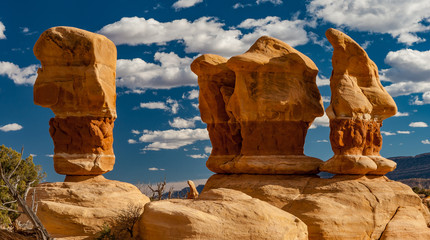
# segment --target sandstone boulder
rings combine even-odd
[[[56,238],[73,239],[91,239],[97,233],[102,230],[103,224],[113,224],[116,216],[127,208],[132,205],[144,206],[150,199],[144,195],[132,184],[110,180],[106,180],[103,176],[91,177],[68,176],[64,182],[46,183],[42,183],[35,188],[36,200],[38,207],[37,215],[40,219],[52,237]],[[26,201],[31,202],[32,195]]]
[[[421,202],[420,198],[407,186],[399,182],[392,181],[383,176],[337,175],[329,179],[322,179],[317,176],[293,175],[256,175],[234,174],[229,175],[217,174],[209,178],[202,193],[219,188],[226,188],[241,191],[250,196],[269,203],[297,217],[307,225],[310,240],[338,240],[386,239],[430,239],[430,229],[427,227],[430,221],[430,214],[427,208]]]
[[[50,133],[54,143],[54,165],[57,173],[68,175],[99,175],[112,170],[115,162],[115,158],[112,147],[113,141],[112,132],[116,115],[116,96],[115,75],[117,54],[115,45],[108,39],[101,35],[70,27],[55,27],[44,31],[34,46],[34,54],[41,62],[42,67],[38,71],[38,75],[34,87],[34,100],[35,104],[51,108],[56,116],[50,120]]]
[[[147,204],[136,229],[136,233],[139,239],[151,240],[170,239],[192,240],[193,239],[223,239],[227,240],[236,239],[257,239],[261,240],[268,239],[303,240],[307,239],[307,232],[306,225],[296,217],[269,204],[249,196],[240,192],[229,189],[214,189],[201,194],[196,200],[185,200],[175,199],[152,202]]]
[[[332,60],[333,70],[330,80],[331,94],[331,102],[326,111],[330,121],[330,139],[334,153],[334,156],[321,166],[319,170],[337,174],[368,174],[383,175],[395,169],[396,165],[393,161],[381,157],[379,153],[382,146],[382,137],[380,131],[382,120],[394,115],[397,110],[396,104],[380,83],[377,66],[368,56],[364,49],[346,34],[334,29],[327,29],[326,35],[334,50]]]

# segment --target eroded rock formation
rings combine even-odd
[[[116,119],[116,93],[115,80],[116,58],[116,47],[110,40],[101,35],[70,27],[55,27],[43,32],[34,47],[34,54],[41,62],[42,67],[38,71],[38,75],[34,87],[34,102],[39,105],[51,108],[56,116],[50,122],[50,133],[54,143],[54,163],[55,169],[59,174],[72,175],[97,175],[105,173],[113,169],[115,158],[112,147],[113,141],[112,133],[114,120]]]
[[[222,135],[222,137],[210,137],[214,149],[223,149],[228,145],[218,146],[227,142],[217,140],[225,138],[232,139],[234,151],[224,151],[220,154],[213,150],[207,165],[213,171],[219,173],[290,174],[296,174],[317,173],[321,160],[304,155],[304,144],[307,131],[315,117],[322,116],[324,111],[320,94],[316,85],[316,77],[319,70],[310,59],[285,43],[274,38],[264,36],[257,40],[251,48],[244,54],[232,57],[225,63],[226,59],[213,55],[205,55],[198,58],[193,62],[192,69],[199,76],[200,96],[200,106],[203,121],[207,122],[210,135]],[[223,131],[215,130],[210,126],[215,119],[221,123]],[[207,84],[207,79],[224,83],[212,87]],[[218,117],[205,118],[210,115]],[[240,131],[241,138],[237,136]]]
[[[195,59],[191,65],[191,70],[198,76],[199,92],[199,108],[202,120],[206,123],[212,145],[212,152],[206,164],[210,170],[221,173],[225,171],[221,168],[222,164],[231,160],[240,154],[242,139],[240,133],[240,128],[239,124],[235,119],[233,115],[226,111],[226,105],[234,91],[235,79],[235,73],[226,67],[227,59],[217,55],[205,54]]]
[[[281,239],[288,240],[292,239],[297,240],[303,240],[308,239],[306,225],[300,220],[294,216],[267,203],[251,197],[243,193],[229,189],[213,189],[206,192],[194,200],[185,200],[175,199],[163,201],[152,202],[145,205],[145,209],[136,229],[136,234],[139,239],[151,240],[168,239],[217,239],[221,240],[242,239],[259,239],[264,240]]]
[[[131,206],[143,206],[151,200],[143,194],[134,185],[127,183],[105,179],[103,176],[92,177],[78,176],[68,176],[65,182],[43,183],[37,186],[36,191],[36,200],[38,203],[38,210],[37,214],[52,237],[60,239],[93,239],[102,230],[104,225],[114,225],[118,215],[126,211]],[[31,206],[32,198],[31,193],[27,201]]]
[[[50,127],[49,131],[54,143],[54,166],[57,173],[66,175],[64,182],[48,183],[41,184],[34,188],[35,198],[39,207],[37,214],[52,237],[64,239],[93,239],[96,233],[100,232],[105,224],[113,225],[118,215],[133,205],[144,206],[150,199],[144,195],[132,184],[105,179],[101,174],[105,173],[113,169],[115,158],[113,150],[113,129],[116,116],[116,92],[115,81],[116,57],[116,47],[110,40],[101,35],[70,27],[54,27],[42,33],[34,48],[35,55],[41,62],[42,66],[38,71],[38,75],[34,88],[34,102],[39,105],[51,108],[55,115],[49,122]],[[31,196],[27,202],[32,201]]]
[[[333,157],[321,166],[322,171],[338,174],[370,174],[383,175],[395,169],[396,163],[380,156],[379,152],[382,146],[382,137],[380,131],[383,120],[395,114],[397,110],[396,104],[380,83],[377,66],[368,56],[364,49],[359,46],[355,41],[345,34],[335,29],[328,29],[325,34],[334,48],[332,60],[333,70],[330,80],[331,93],[332,93],[330,105],[326,111],[330,121],[330,139],[334,153]]]
[[[347,239],[351,240],[374,239],[430,239],[430,230],[427,226],[430,222],[430,214],[428,208],[421,203],[421,199],[406,185],[396,181],[392,181],[383,176],[337,175],[330,179],[322,179],[314,175],[279,175],[215,174],[209,178],[201,194],[214,189],[225,188],[240,191],[252,197],[269,203],[297,217],[307,225],[310,240],[324,240]]]

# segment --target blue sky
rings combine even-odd
[[[43,31],[53,26],[71,26],[102,34],[114,41],[118,50],[117,75],[117,106],[118,118],[115,123],[114,134],[114,147],[116,163],[113,171],[104,175],[108,178],[132,183],[145,182],[156,182],[166,177],[168,181],[183,181],[189,179],[206,179],[212,174],[204,165],[211,148],[205,126],[199,118],[197,77],[190,71],[189,66],[193,59],[204,53],[211,53],[229,57],[245,52],[259,36],[268,35],[282,40],[308,56],[314,61],[320,70],[317,81],[326,108],[329,104],[330,94],[329,84],[332,49],[324,35],[325,30],[331,27],[339,29],[353,38],[365,49],[372,60],[378,65],[382,82],[397,103],[399,111],[397,116],[385,120],[382,130],[384,141],[381,154],[386,157],[405,155],[414,155],[430,151],[430,23],[430,2],[426,0],[312,0],[304,1],[272,0],[226,1],[222,0],[120,1],[7,1],[0,4],[0,143],[18,150],[24,145],[26,154],[33,154],[35,163],[40,164],[47,173],[47,181],[62,181],[64,177],[55,173],[52,162],[53,144],[49,134],[49,119],[54,116],[51,110],[33,104],[33,85],[40,62],[34,56],[32,50],[34,44]],[[333,155],[329,141],[328,118],[317,118],[308,133],[305,146],[305,154],[327,160]]]

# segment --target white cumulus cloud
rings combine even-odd
[[[23,127],[20,125],[16,123],[11,123],[13,124],[7,124],[5,125],[0,127],[0,131],[6,132],[13,131],[18,131],[22,129]]]
[[[324,115],[321,117],[317,117],[309,128],[310,129],[314,129],[318,127],[329,127],[329,119],[325,112]]]
[[[260,36],[266,35],[277,38],[285,42],[291,46],[296,46],[306,44],[309,40],[306,32],[303,28],[308,24],[306,21],[297,19],[295,20],[281,20],[279,17],[269,16],[263,19],[246,19],[236,27],[246,29],[252,29],[252,32],[244,35],[241,40],[249,45],[253,44]]]
[[[0,23],[0,39],[6,39],[6,37],[5,33],[4,33],[6,29],[4,24],[1,22]]]
[[[428,139],[424,139],[426,140],[422,140],[421,143],[424,144],[430,144],[430,140]]]
[[[193,59],[187,57],[181,58],[173,52],[168,53],[160,52],[156,52],[153,59],[161,64],[149,63],[139,58],[129,60],[127,59],[119,59],[117,62],[117,87],[125,87],[131,89],[168,89],[180,86],[190,86],[197,85],[197,79],[196,75],[192,73],[189,67]]]
[[[190,100],[194,99],[198,99],[199,95],[199,90],[197,89],[193,89],[189,91],[188,92],[183,94],[182,98],[184,99],[188,99]]]
[[[428,62],[430,62],[430,51],[421,51],[409,49],[403,49],[388,53],[384,62],[391,66],[391,68],[381,70],[381,80],[393,82],[388,86],[384,88],[394,97],[403,95],[407,95],[415,93],[422,93],[430,92],[430,69]],[[430,100],[430,93],[425,96]],[[419,99],[415,104],[420,104]]]
[[[178,0],[171,6],[177,10],[184,8],[188,8],[194,6],[199,3],[203,2],[203,0]]]
[[[193,144],[195,142],[201,140],[208,140],[209,138],[208,133],[206,129],[186,129],[174,130],[170,130],[158,131],[144,130],[142,135],[139,139],[140,142],[151,143],[142,150],[146,151],[147,150],[158,151],[162,149],[177,149],[184,146]]]
[[[204,149],[205,153],[210,154],[212,151],[212,146],[206,146]]]
[[[409,127],[420,127],[425,128],[423,127],[428,127],[427,123],[423,122],[411,122],[409,125]]]
[[[430,17],[430,1],[426,0],[413,0],[409,1],[399,0],[345,0],[341,1],[337,0],[312,0],[307,7],[307,11],[319,18],[342,27],[346,27],[353,30],[366,31],[380,33],[385,33],[389,34],[400,42],[410,45],[414,43],[424,41],[424,40],[416,35],[416,33],[424,32],[429,30],[430,26],[423,22]]]
[[[143,44],[148,45],[155,44],[162,45],[172,41],[181,41],[185,46],[185,52],[190,53],[209,53],[221,55],[226,57],[242,53],[247,50],[254,41],[262,35],[268,35],[278,38],[292,46],[304,44],[308,42],[306,31],[302,28],[308,24],[303,20],[282,20],[278,17],[269,17],[262,19],[247,19],[236,27],[225,29],[225,24],[213,17],[202,17],[191,22],[186,19],[180,19],[169,22],[160,22],[152,18],[148,19],[136,17],[125,17],[114,23],[104,26],[99,32],[118,44],[138,45]],[[238,28],[246,29],[250,33],[244,34]]]
[[[173,121],[169,121],[169,125],[172,127],[177,128],[193,128],[195,127],[195,123],[196,121],[200,121],[202,119],[198,116],[197,116],[193,118],[186,119],[179,117],[174,118]]]
[[[4,75],[11,79],[15,84],[20,85],[22,84],[33,85],[36,79],[37,75],[37,71],[38,65],[31,65],[27,67],[21,68],[17,65],[13,63],[10,62],[0,61],[0,75]]]

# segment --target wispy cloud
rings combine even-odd
[[[165,171],[165,169],[161,168],[151,167],[147,169],[150,171]]]
[[[392,136],[397,134],[392,132],[386,131],[381,131],[381,134],[387,136]]]
[[[165,101],[167,102],[152,102],[140,103],[139,107],[141,108],[148,109],[160,109],[166,111],[168,111],[174,114],[177,114],[179,109],[179,104],[177,100],[171,99],[169,98]]]
[[[397,133],[400,134],[409,134],[412,132],[408,131],[404,131],[398,130]]]
[[[271,3],[275,5],[279,5],[283,3],[283,1],[281,0],[256,0],[256,4],[258,5],[264,3]]]
[[[171,6],[176,10],[182,9],[184,8],[188,8],[194,6],[199,3],[203,2],[203,0],[178,0]]]
[[[187,155],[190,157],[196,159],[206,159],[209,157],[205,154],[195,154],[193,155]]]
[[[400,112],[398,112],[393,116],[396,117],[402,117],[409,116],[409,113],[407,112],[402,112],[404,113]]]
[[[408,125],[411,127],[422,127],[420,128],[428,127],[427,123],[423,122],[412,122]]]
[[[23,127],[20,125],[16,123],[11,123],[13,124],[8,124],[0,127],[0,131],[6,132],[13,131],[18,131],[22,129]]]

